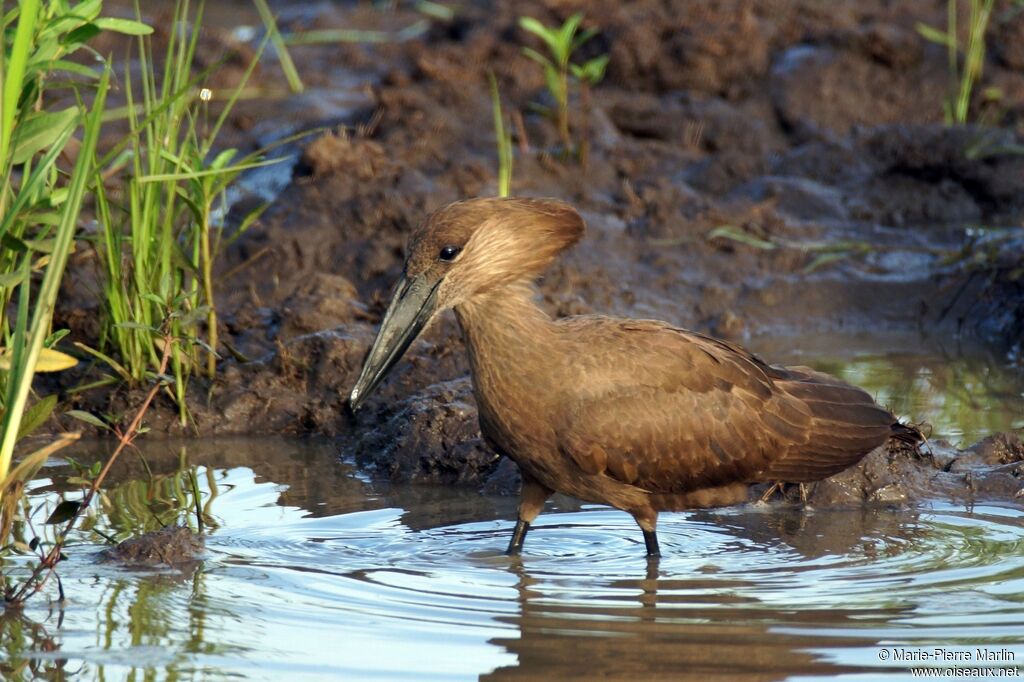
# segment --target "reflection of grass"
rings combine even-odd
[[[970,444],[987,435],[1012,428],[1024,427],[1024,398],[1021,394],[1024,378],[1011,371],[1001,371],[988,363],[975,358],[958,358],[944,363],[939,359],[929,362],[920,358],[891,356],[864,356],[849,360],[822,360],[811,363],[818,369],[831,373],[866,390],[895,413],[915,421],[924,420],[933,426],[932,436]]]
[[[117,540],[157,530],[170,525],[185,525],[196,531],[202,531],[204,527],[217,526],[209,508],[217,490],[212,469],[188,465],[186,454],[182,447],[180,469],[168,474],[159,474],[125,481],[102,491],[99,512],[84,521],[80,529],[95,532],[105,538]],[[205,479],[208,492],[204,503],[200,479]]]

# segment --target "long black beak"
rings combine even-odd
[[[360,376],[350,395],[349,403],[354,412],[384,379],[435,312],[438,287],[441,281],[427,282],[422,276],[409,278],[403,273],[396,286],[394,293],[375,340],[366,359]]]

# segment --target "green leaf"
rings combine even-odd
[[[201,177],[221,175],[277,164],[287,161],[289,157],[282,157],[235,165],[225,169],[209,169],[205,170],[179,173],[168,173],[140,176],[136,180],[139,184],[183,180],[190,180]]]
[[[66,201],[69,195],[69,191],[67,187],[63,187],[53,190],[47,198],[50,206],[55,208],[61,205],[65,201]]]
[[[530,17],[520,17],[518,24],[522,29],[539,37],[546,42],[552,40],[553,36],[552,31],[539,22],[537,19]]]
[[[3,44],[0,48],[4,50],[5,56],[3,63],[3,81],[0,85],[0,102],[4,103],[0,108],[0,163],[7,163],[10,151],[9,145],[14,129],[15,115],[18,109],[17,103],[26,81],[26,71],[28,59],[31,53],[40,12],[40,1],[18,2],[18,22],[12,43],[8,43],[8,26],[3,27]],[[4,461],[3,452],[0,452],[0,473],[6,470],[9,460]],[[7,44],[11,47],[8,53]]]
[[[48,336],[43,343],[44,348],[51,348],[70,333],[70,329],[59,329]]]
[[[62,111],[54,112],[37,112],[29,116],[15,128],[13,136],[13,148],[11,160],[12,164],[23,164],[38,152],[48,147],[60,138],[65,130],[76,123],[79,112],[78,107],[71,107]]]
[[[93,23],[86,23],[68,33],[61,39],[61,43],[69,51],[73,51],[77,46],[87,42],[98,35],[102,30]]]
[[[217,170],[224,168],[234,157],[237,153],[237,149],[230,148],[222,151],[216,156],[209,166],[210,169]]]
[[[0,246],[14,251],[18,253],[27,253],[30,249],[26,243],[22,240],[9,233],[5,233],[0,238]]]
[[[77,501],[65,500],[58,505],[46,520],[45,524],[58,524],[63,523],[75,517],[81,507],[81,502]]]
[[[55,246],[55,240],[51,238],[52,239],[22,239],[23,243],[34,251],[46,254],[51,254]]]
[[[802,270],[803,274],[809,274],[829,264],[843,260],[849,257],[849,254],[844,252],[832,252],[828,253],[820,253]]]
[[[204,321],[209,312],[209,306],[199,306],[192,310],[187,312],[175,312],[170,317],[179,319],[182,326],[187,327],[194,326],[203,321]]]
[[[123,381],[131,383],[132,379],[131,375],[122,364],[105,354],[79,342],[73,342],[75,347],[104,362],[114,370]]]
[[[776,244],[770,241],[758,238],[730,225],[724,225],[711,230],[706,236],[707,241],[718,238],[723,238],[738,242],[762,250],[772,250],[778,247]]]
[[[19,428],[18,440],[32,433],[47,420],[52,413],[57,403],[57,395],[49,395],[38,401],[26,410],[22,418],[21,424]]]
[[[590,60],[583,64],[581,80],[584,80],[590,84],[595,85],[601,81],[604,77],[609,59],[609,55],[603,55]]]
[[[75,419],[99,428],[109,430],[109,426],[102,420],[91,413],[81,410],[70,410],[64,413],[64,414]]]
[[[525,46],[522,50],[523,54],[530,59],[544,66],[553,66],[552,62],[546,57],[534,49]]]
[[[55,226],[59,224],[61,218],[60,214],[54,211],[46,211],[42,212],[33,212],[29,215],[32,222],[38,225]]]
[[[571,49],[573,52],[591,39],[600,32],[596,29],[587,29],[576,36],[572,42]]]
[[[140,36],[153,34],[153,28],[150,26],[138,21],[109,17],[102,17],[93,21],[94,25],[103,30],[111,31],[128,35]]]
[[[0,274],[0,288],[8,289],[16,286],[26,279],[28,272],[24,270],[19,270],[17,271]]]
[[[102,0],[85,0],[76,4],[69,13],[61,16],[47,23],[41,32],[47,35],[51,33],[57,35],[65,33],[94,20],[99,14],[102,4]]]
[[[560,63],[567,65],[571,52],[574,48],[573,36],[575,35],[584,16],[582,12],[577,12],[568,18],[557,33],[557,53]]]
[[[61,71],[84,77],[93,80],[99,79],[100,74],[93,69],[84,65],[66,60],[59,60],[52,60],[44,65],[44,69],[49,72],[54,72]]]
[[[916,30],[927,40],[947,48],[956,48],[956,38],[948,33],[944,32],[922,23],[916,24]]]
[[[519,26],[523,29],[535,35],[545,42],[552,53],[557,58],[559,52],[558,37],[556,31],[546,27],[537,20],[531,17],[521,17],[519,20]]]

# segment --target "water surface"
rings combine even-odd
[[[627,514],[555,496],[529,537],[523,558],[504,557],[517,501],[437,486],[393,486],[368,480],[338,458],[340,442],[240,437],[178,442],[143,440],[141,457],[126,453],[109,481],[94,528],[114,541],[177,522],[196,528],[199,507],[207,539],[204,560],[179,571],[130,570],[96,560],[105,544],[99,534],[70,549],[60,571],[68,600],[62,609],[47,602],[53,591],[0,621],[0,667],[8,678],[167,679],[551,680],[562,679],[664,680],[909,679],[914,652],[986,653],[1015,659],[985,662],[992,667],[1024,666],[1024,507],[1004,503],[961,507],[937,500],[900,508],[812,509],[758,505],[663,515],[659,530],[664,556],[656,566],[645,561],[641,534]],[[750,345],[771,361],[812,365],[862,385],[905,418],[930,418],[934,436],[970,442],[1019,425],[1024,409],[1024,378],[1006,360],[961,349],[945,354],[905,338],[816,338],[756,339]],[[75,467],[55,460],[31,486],[37,525],[62,494],[78,495],[67,483]],[[92,443],[66,451],[85,466],[109,452],[109,445]]]
[[[87,679],[170,679],[549,680],[560,679],[771,680],[799,677],[869,679],[910,677],[910,663],[879,660],[881,650],[1007,650],[1024,663],[1024,508],[983,504],[969,509],[937,503],[911,509],[810,510],[754,506],[664,515],[659,531],[665,556],[656,567],[645,562],[641,535],[626,514],[557,497],[532,531],[522,559],[504,557],[515,501],[430,486],[383,486],[366,481],[337,459],[334,443],[270,439],[230,439],[181,444],[147,441],[144,448],[152,479],[131,455],[107,491],[113,513],[102,515],[97,527],[114,538],[181,519],[195,526],[193,479],[197,485],[208,534],[206,560],[186,572],[128,570],[94,561],[101,544],[73,546],[60,573],[69,599],[62,611],[39,598],[2,622],[3,665],[10,678],[30,679],[30,671]],[[54,467],[35,486],[34,499],[51,499],[68,467]]]

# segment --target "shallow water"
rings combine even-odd
[[[1024,506],[987,504],[966,508],[936,501],[913,507],[830,510],[758,505],[663,515],[659,530],[664,556],[655,567],[644,559],[642,537],[627,514],[556,497],[531,533],[522,559],[504,557],[516,500],[433,486],[391,486],[367,480],[337,458],[342,446],[335,442],[251,438],[142,443],[151,478],[139,458],[127,453],[112,477],[97,528],[117,540],[176,521],[196,526],[193,483],[198,487],[208,543],[202,562],[181,571],[131,570],[97,561],[101,542],[71,547],[60,571],[68,600],[63,609],[47,602],[54,590],[0,620],[0,670],[6,678],[157,679],[559,680],[568,679],[656,680],[911,679],[914,655],[970,656],[975,660],[919,662],[945,670],[982,665],[1024,673]],[[1006,360],[961,348],[944,354],[916,339],[874,336],[870,341],[819,336],[797,339],[754,339],[748,345],[772,361],[809,364],[863,385],[904,417],[931,420],[934,435],[968,442],[1021,424],[1023,387],[1020,372]],[[33,486],[31,501],[53,505],[73,470],[55,462]],[[68,453],[86,463],[105,454],[102,444],[83,444]]]
[[[412,680],[505,679],[672,679],[774,680],[798,677],[864,679],[909,677],[911,663],[879,656],[926,651],[983,651],[1014,660],[986,665],[1024,665],[1024,508],[990,505],[969,509],[941,504],[912,509],[802,510],[757,506],[664,515],[659,531],[665,556],[656,567],[646,563],[640,534],[626,514],[557,497],[531,533],[522,559],[504,557],[515,501],[436,487],[391,487],[367,482],[337,460],[335,443],[270,439],[231,439],[179,444],[151,441],[144,444],[152,479],[144,475],[140,461],[129,455],[107,491],[118,512],[101,516],[98,527],[116,538],[181,519],[195,526],[192,480],[198,483],[208,534],[205,562],[183,572],[129,570],[95,561],[100,545],[73,546],[60,572],[69,600],[62,611],[38,597],[20,614],[8,614],[2,622],[3,669],[9,679],[59,671],[79,679],[200,678]],[[53,498],[69,468],[55,465],[34,486],[35,499]]]
[[[751,339],[747,345],[769,362],[793,365],[805,364],[832,374],[864,389],[901,418],[912,423],[926,423],[925,431],[932,439],[945,439],[958,446],[966,447],[993,433],[1024,427],[1024,368],[1005,356],[977,344],[961,343],[949,338],[926,338],[914,333],[884,333],[865,331],[847,335],[831,334]]]

